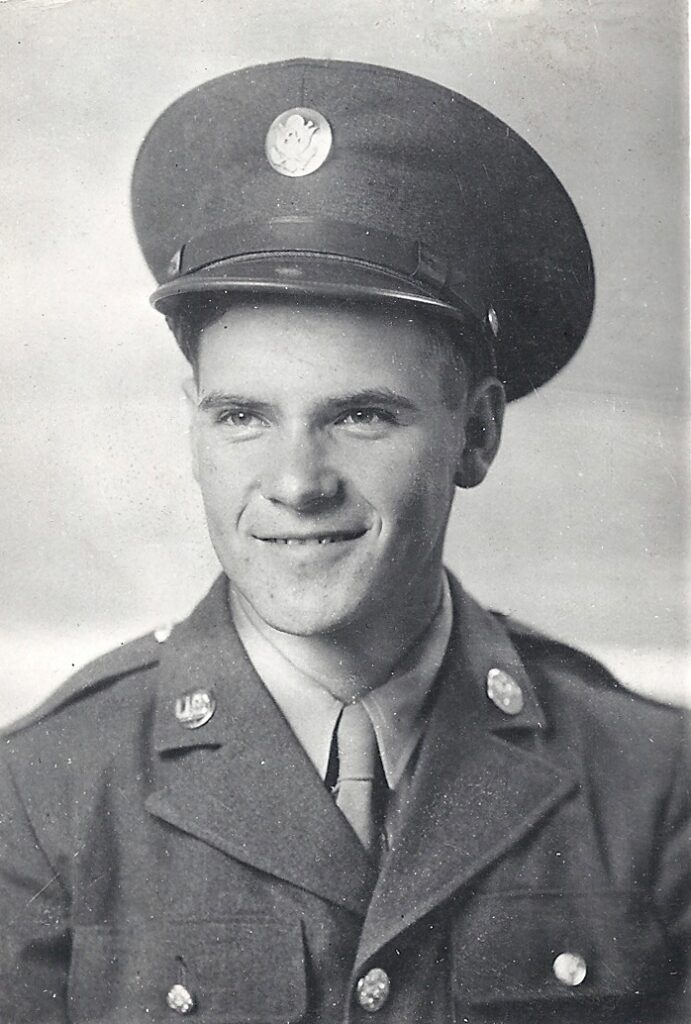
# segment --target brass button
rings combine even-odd
[[[578,987],[584,980],[587,973],[587,965],[585,960],[581,955],[569,952],[563,952],[557,956],[552,965],[553,973],[559,982],[569,987]]]
[[[486,685],[488,698],[505,714],[513,716],[518,715],[524,707],[524,697],[521,687],[507,672],[498,668],[493,668],[488,671]]]
[[[385,1005],[390,995],[391,985],[389,976],[383,969],[375,967],[371,969],[357,982],[356,993],[357,1000],[361,1008],[370,1013],[375,1013]]]
[[[166,996],[166,1001],[169,1008],[174,1011],[183,1015],[187,1015],[193,1011],[195,1007],[195,999],[188,989],[183,985],[178,983],[171,987]]]

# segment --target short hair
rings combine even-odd
[[[400,300],[347,299],[319,298],[313,299],[300,294],[282,293],[276,296],[262,295],[260,300],[265,303],[293,298],[297,307],[313,300],[328,309],[330,304],[361,306],[366,305],[374,306],[378,309],[405,309],[408,316],[412,308],[428,330],[431,349],[440,357],[443,369],[440,380],[442,399],[446,406],[453,409],[459,405],[468,385],[491,372],[486,343],[479,328],[469,326],[433,307],[412,306]],[[166,320],[181,350],[191,366],[196,381],[198,377],[199,342],[203,331],[217,321],[238,303],[238,292],[213,291],[197,293],[186,297],[175,312],[167,316]],[[244,300],[257,296],[249,293],[240,293]]]

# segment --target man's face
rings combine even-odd
[[[443,540],[465,441],[468,399],[462,386],[459,408],[451,409],[443,402],[441,382],[446,360],[430,343],[430,330],[419,314],[368,307],[270,303],[237,305],[203,331],[200,341],[197,388],[189,388],[193,409],[192,445],[196,477],[201,487],[211,539],[226,575],[260,618],[274,628],[297,635],[312,635],[352,628],[375,628],[378,619],[434,601],[439,589]]]

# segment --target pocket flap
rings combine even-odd
[[[244,918],[221,922],[138,922],[125,927],[89,926],[75,928],[69,991],[70,1019],[77,1024],[123,1024],[169,1024],[180,1019],[180,1012],[169,1007],[167,996],[174,985],[181,985],[194,1001],[193,1019],[200,1024],[245,1024],[251,1022],[290,1024],[303,1016],[306,1010],[306,990],[303,935],[300,920],[290,923]]]
[[[666,966],[664,937],[655,916],[640,900],[629,894],[562,895],[532,893],[477,896],[455,922],[452,936],[455,997],[470,1003],[635,995],[659,990],[664,981]],[[580,966],[569,978],[569,967]],[[563,954],[559,966],[554,963]]]

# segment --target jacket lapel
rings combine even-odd
[[[378,881],[367,857],[251,665],[230,622],[223,577],[189,619],[178,627],[162,649],[160,685],[154,719],[154,742],[157,759],[157,787],[146,802],[151,813],[233,857],[365,917],[358,963],[475,878],[531,830],[573,789],[576,780],[561,767],[515,743],[515,737],[530,731],[537,735],[547,726],[534,689],[502,625],[454,586],[454,632],[438,682],[437,696],[410,781],[406,810],[394,848],[384,860]],[[484,690],[488,670],[494,667],[507,671],[521,687],[526,702],[520,715],[507,716],[489,701]],[[217,709],[209,722],[196,730],[183,727],[176,718],[175,700],[196,689],[214,693]]]
[[[283,717],[255,673],[232,626],[227,606],[225,578],[221,578],[189,619],[175,630],[161,654],[161,681],[154,721],[154,744],[158,756],[157,789],[146,801],[149,812],[244,862],[364,916],[375,880],[373,867]],[[176,717],[175,700],[195,690],[213,693],[217,707],[211,721],[196,729],[185,728]]]
[[[357,963],[364,963],[376,950],[470,882],[534,828],[573,788],[576,780],[560,766],[514,742],[528,731],[539,733],[546,725],[536,694],[510,639],[498,621],[454,586],[454,632],[437,685],[437,697],[410,782],[405,812],[395,844],[384,861],[361,937]],[[520,715],[508,716],[489,700],[484,689],[489,669],[502,668],[520,685],[525,703]]]

